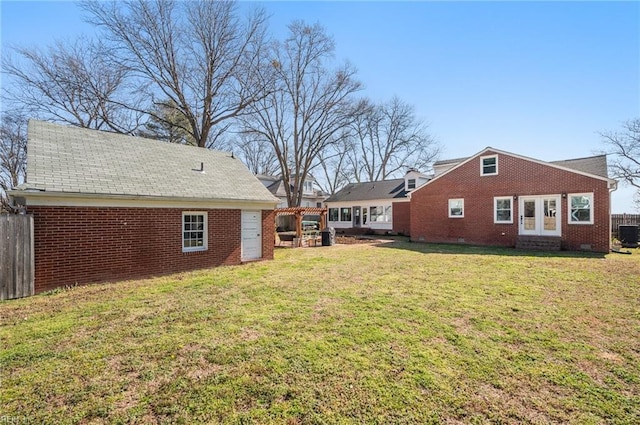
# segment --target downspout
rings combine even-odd
[[[608,184],[609,194],[609,204],[608,225],[609,245],[610,251],[612,247],[612,223],[611,217],[612,213],[611,208],[612,210],[611,199],[611,193],[618,189],[617,181],[613,180]]]

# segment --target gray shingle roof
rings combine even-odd
[[[237,159],[232,158],[229,153],[100,131],[91,130],[30,120],[28,131],[27,181],[17,189],[35,189],[48,192],[78,193],[104,195],[130,195],[169,198],[192,198],[199,200],[278,202],[252,173]],[[205,172],[199,172],[202,163]]]
[[[553,164],[583,172],[603,177],[608,177],[608,171],[606,155],[600,155],[598,156],[565,160],[550,162]]]
[[[462,158],[458,158],[441,160],[434,162],[433,166],[436,166],[448,164],[457,164],[464,161],[470,157],[464,157]]]
[[[406,199],[408,193],[405,189],[405,179],[393,179],[393,180],[359,183],[351,183],[347,185],[339,191],[325,200],[325,202],[360,201],[382,199]]]

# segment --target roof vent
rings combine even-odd
[[[198,172],[205,173],[204,168],[204,164],[202,161],[200,164],[200,168],[198,169],[192,169],[192,171],[196,171]]]

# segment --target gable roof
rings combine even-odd
[[[359,183],[352,183],[348,184],[339,191],[325,200],[326,202],[361,201],[367,200],[388,199],[407,199],[407,192],[405,189],[405,179],[398,179]]]
[[[573,159],[561,161],[547,162],[508,152],[490,147],[488,147],[470,157],[451,160],[438,161],[436,164],[441,165],[456,163],[452,167],[443,172],[415,190],[419,190],[423,187],[428,185],[470,161],[483,155],[488,152],[510,156],[539,164],[548,166],[583,175],[612,183],[616,181],[608,177],[607,168],[606,155],[600,155],[592,157]]]
[[[238,201],[272,203],[278,202],[262,184],[238,159],[234,159],[229,153],[113,133],[30,120],[28,128],[27,181],[17,189],[29,192],[48,192],[62,194],[92,194],[98,196],[114,196],[123,195],[162,198],[189,198],[195,201],[206,200]]]
[[[582,171],[582,172],[608,178],[608,171],[606,155],[602,155],[573,159],[554,161],[549,161],[549,164],[553,164],[573,170]],[[434,167],[453,164],[456,165],[477,156],[476,154],[472,157],[467,157],[435,161]],[[506,152],[502,152],[521,158],[532,160],[531,158],[528,158]],[[499,151],[491,148],[487,148],[483,152],[488,150]],[[533,160],[536,162],[545,162],[538,160]]]

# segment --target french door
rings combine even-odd
[[[519,234],[524,235],[561,236],[561,199],[560,195],[543,195],[541,196],[521,196],[519,199],[519,210],[520,214],[519,221]]]

